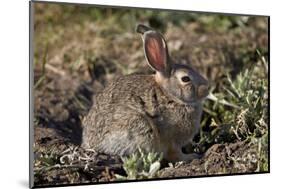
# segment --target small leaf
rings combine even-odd
[[[149,173],[150,176],[154,176],[158,170],[159,170],[161,166],[160,162],[156,161],[158,162],[154,162],[152,165],[151,163]]]

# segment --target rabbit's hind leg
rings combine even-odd
[[[102,141],[99,146],[100,150],[110,154],[114,154],[122,156],[127,156],[137,152],[139,148],[145,152],[160,152],[160,143],[159,132],[153,122],[150,118],[144,115],[139,114],[135,115],[130,114],[130,118],[126,117],[121,123],[121,121],[114,123],[114,126],[111,131],[107,133]]]
[[[202,155],[195,153],[186,154],[182,153],[181,156],[182,161],[190,162],[191,161],[195,159],[199,159],[203,156]]]

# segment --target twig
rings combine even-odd
[[[122,167],[122,165],[120,164],[113,164],[109,166],[98,166],[94,164],[96,163],[90,163],[92,164],[83,163],[85,164],[69,165],[64,165],[58,164],[51,166],[47,167],[43,167],[36,169],[33,170],[36,172],[49,171],[55,169],[64,169],[62,168],[71,169],[83,169],[84,171],[85,166],[87,166],[89,170],[99,171],[103,171],[104,170],[108,167],[111,169],[121,169]]]
[[[234,104],[230,103],[225,100],[224,99],[220,100],[212,93],[208,93],[210,94],[207,96],[207,99],[217,102],[224,105],[232,107],[238,109],[240,109],[240,107]]]
[[[66,75],[64,71],[62,70],[60,70],[50,64],[46,63],[45,66],[45,68],[61,76],[65,76]]]

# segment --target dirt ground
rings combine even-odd
[[[143,22],[149,24],[158,29],[165,35],[172,57],[184,63],[190,63],[204,75],[210,82],[214,92],[222,91],[225,84],[226,73],[230,73],[231,77],[235,78],[245,67],[246,62],[255,63],[259,62],[256,54],[258,48],[267,61],[268,57],[268,34],[267,17],[242,17],[232,18],[220,16],[190,14],[189,17],[172,18],[164,15],[162,20],[149,13],[128,12],[129,16],[124,16],[126,11],[119,13],[109,9],[102,13],[85,7],[50,5],[36,3],[35,9],[34,32],[34,142],[34,158],[35,182],[36,186],[98,182],[117,181],[115,174],[126,175],[120,157],[114,157],[94,151],[88,151],[79,147],[81,142],[82,132],[81,120],[87,113],[92,105],[92,97],[117,76],[135,73],[153,73],[146,64],[142,48],[142,41],[139,35],[134,32],[134,27],[137,22]],[[247,137],[238,137],[234,134],[229,132],[232,123],[219,124],[219,129],[213,127],[213,120],[224,122],[221,117],[211,114],[207,109],[211,109],[216,112],[216,107],[210,102],[206,102],[202,119],[202,126],[200,134],[193,140],[197,142],[202,141],[204,137],[211,135],[192,150],[201,152],[202,158],[189,162],[179,162],[173,165],[164,163],[158,173],[157,178],[196,176],[239,173],[268,172],[268,155],[268,135],[267,118],[265,123],[266,127],[261,133]],[[134,14],[136,20],[128,19]],[[268,106],[263,107],[266,111]],[[179,24],[177,20],[182,20]]]

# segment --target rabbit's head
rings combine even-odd
[[[156,82],[160,85],[161,88],[173,98],[181,103],[190,104],[196,103],[204,99],[208,94],[208,84],[207,80],[196,71],[192,67],[188,65],[180,64],[174,62],[170,59],[167,45],[163,36],[158,32],[146,26],[142,25],[138,25],[136,31],[142,34],[143,41],[144,45],[144,50],[146,59],[151,68],[156,71],[155,78]]]

